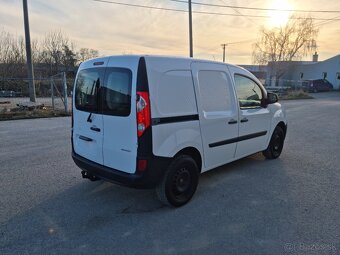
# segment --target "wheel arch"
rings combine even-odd
[[[180,155],[187,155],[193,158],[198,166],[200,173],[202,169],[202,158],[200,153],[199,150],[193,147],[186,147],[177,152],[174,157],[176,157]]]

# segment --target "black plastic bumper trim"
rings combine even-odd
[[[107,167],[89,160],[77,154],[73,150],[72,157],[77,166],[83,170],[88,172],[93,175],[107,181],[121,185],[137,188],[154,188],[160,181],[168,165],[170,164],[171,158],[169,158],[154,156],[152,158],[148,158],[148,168],[144,171],[140,173],[137,172],[133,174],[126,173],[112,168]]]

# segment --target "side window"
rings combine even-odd
[[[248,78],[244,76],[235,74],[234,79],[235,77],[235,85],[238,99],[241,110],[243,108],[261,107],[262,96],[262,92],[261,89],[258,84],[249,78]]]
[[[132,78],[132,74],[130,70],[121,68],[107,68],[105,75],[105,80],[104,84],[101,89],[102,106],[102,110],[104,114],[119,116],[126,116],[130,115],[131,109],[131,100]]]
[[[103,77],[104,72],[104,68],[94,68],[90,69],[85,69],[80,71],[77,77],[75,95],[75,103],[76,109],[89,112],[93,112],[97,111],[97,97],[98,89],[101,85]]]
[[[231,93],[229,84],[230,84],[229,80],[227,76],[224,72],[218,71],[199,71],[198,75],[199,87],[200,92],[202,99],[202,104],[203,110],[207,112],[226,111],[232,110],[232,104]]]

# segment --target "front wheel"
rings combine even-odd
[[[279,157],[282,151],[284,143],[284,132],[282,128],[278,126],[277,126],[274,131],[271,138],[270,142],[266,150],[262,152],[264,156],[268,159],[275,159]]]
[[[156,189],[157,195],[160,201],[164,204],[176,207],[182,206],[183,205],[190,201],[195,192],[198,185],[199,174],[199,170],[195,161],[189,156],[185,155],[180,156],[175,158],[173,162],[169,166],[162,180]]]

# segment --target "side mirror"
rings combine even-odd
[[[273,104],[277,102],[278,102],[278,98],[277,94],[270,92],[267,93],[267,98],[266,103],[269,104]]]

